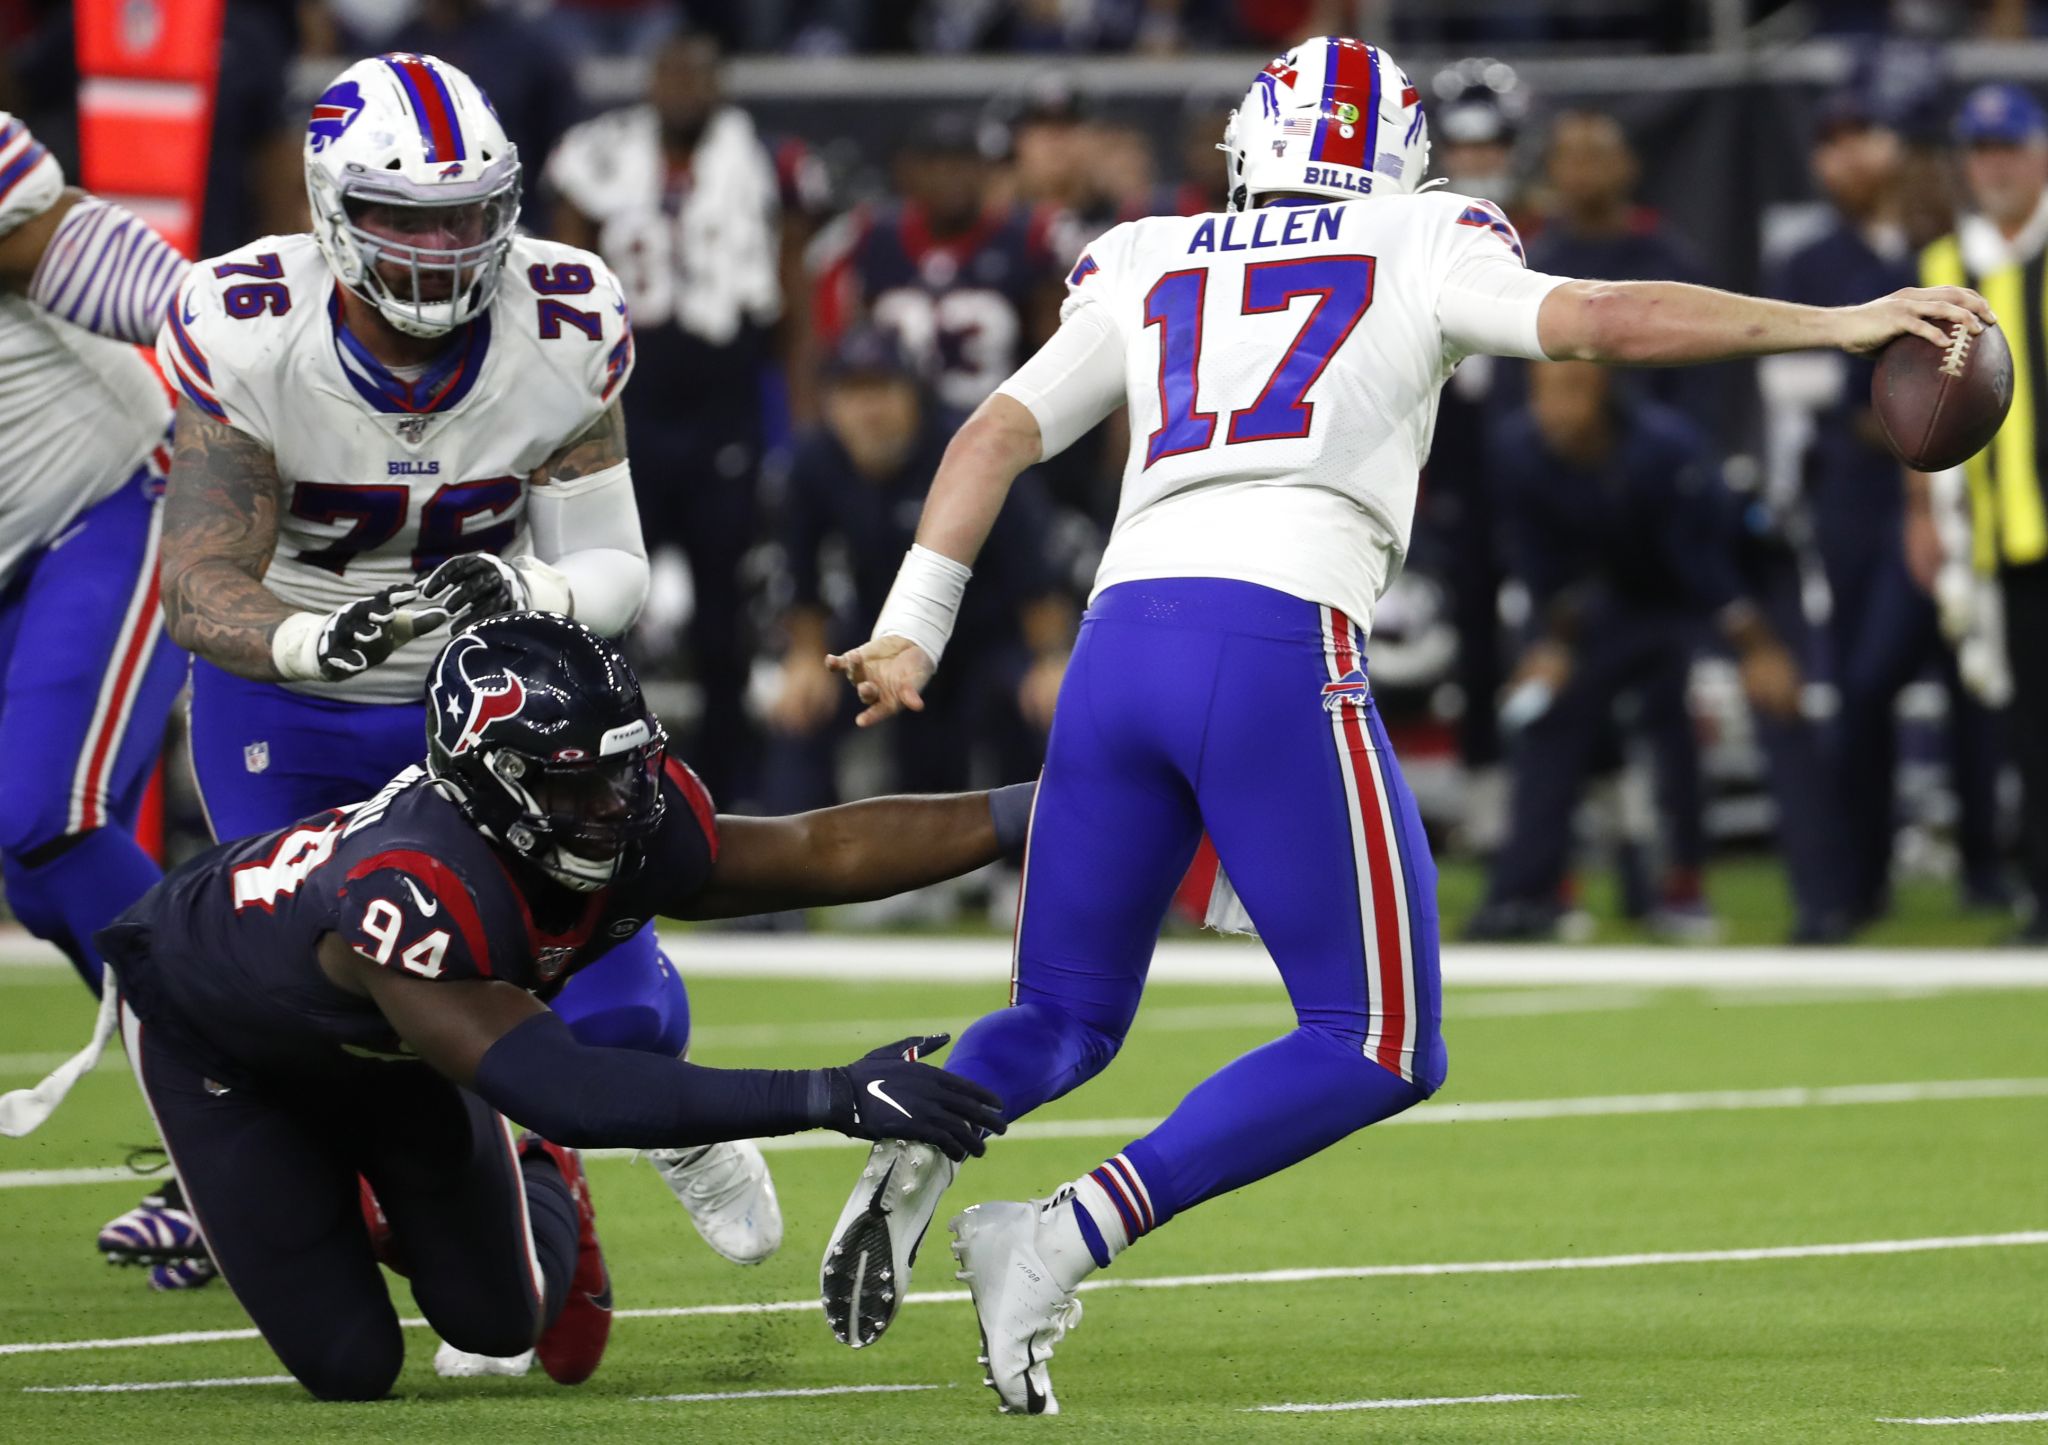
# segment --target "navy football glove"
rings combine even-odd
[[[871,1140],[900,1139],[930,1144],[955,1161],[985,1153],[983,1132],[1004,1133],[1000,1098],[974,1082],[917,1060],[947,1043],[951,1035],[943,1034],[910,1037],[877,1049],[844,1068],[830,1070],[833,1098],[829,1126],[853,1137]]]
[[[532,599],[526,582],[516,568],[493,554],[478,552],[456,556],[441,564],[417,583],[422,600],[448,611],[451,628],[458,629],[491,616],[530,608]]]

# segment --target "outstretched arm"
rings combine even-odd
[[[999,391],[986,399],[962,426],[948,446],[928,494],[914,545],[879,617],[873,641],[825,660],[830,668],[847,676],[865,707],[855,721],[868,727],[901,710],[922,711],[921,689],[935,672],[971,570],[1018,475],[1040,459],[1043,447],[1039,425],[1030,409]]]
[[[861,901],[890,896],[963,874],[1021,850],[1033,784],[1020,784],[991,793],[880,798],[788,817],[768,818],[722,816],[718,821],[719,853],[708,881],[673,916],[710,919]]]
[[[1555,287],[1543,298],[1538,315],[1538,339],[1551,360],[1571,359],[1621,365],[1660,366],[1706,363],[1817,348],[1834,348],[1857,353],[1872,353],[1897,336],[1910,333],[1946,347],[1952,327],[1965,324],[1973,334],[1997,319],[1978,293],[1959,287],[1908,288],[1854,307],[1824,308],[1759,298],[1676,282],[1611,282],[1576,280]]]
[[[955,1159],[984,1151],[980,1130],[1002,1131],[998,1099],[977,1085],[915,1060],[946,1042],[945,1035],[904,1040],[844,1067],[807,1070],[711,1069],[640,1051],[591,1046],[577,1040],[559,1016],[510,982],[482,979],[432,981],[380,966],[331,933],[318,946],[322,970],[339,988],[371,999],[404,1043],[432,1068],[476,1094],[513,1120],[569,1147],[675,1147],[827,1127],[862,1138],[895,1137],[930,1143]],[[861,1083],[878,1080],[898,1105],[894,1113],[876,1109],[863,1116]]]

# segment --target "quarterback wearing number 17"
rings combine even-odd
[[[1674,283],[1593,283],[1530,272],[1516,230],[1492,203],[1430,188],[1428,125],[1416,87],[1387,51],[1353,38],[1307,40],[1257,74],[1225,132],[1231,213],[1135,220],[1108,231],[1073,266],[1059,331],[962,426],[936,475],[913,546],[868,644],[828,661],[857,687],[864,725],[916,707],[942,655],[971,567],[1014,477],[1128,403],[1131,444],[1119,511],[1061,694],[1029,837],[1009,1005],[969,1028],[947,1067],[999,1093],[1012,1120],[1084,1083],[1109,1064],[1131,1026],[1160,921],[1205,829],[1287,989],[1299,1026],[1206,1079],[1156,1129],[1035,1201],[978,1203],[952,1219],[953,1250],[977,1307],[988,1378],[1006,1412],[1054,1413],[1048,1359],[1080,1312],[1075,1286],[1180,1212],[1275,1173],[1430,1097],[1444,1082],[1434,870],[1419,819],[1374,706],[1368,662],[1373,607],[1402,564],[1441,385],[1473,354],[1641,365],[1693,364],[1820,346],[1867,353],[1907,331],[1945,345],[1948,327],[1992,322],[1983,298],[1959,288],[1910,289],[1844,309],[1807,308]],[[877,1146],[828,1244],[820,1281],[829,1322],[848,1345],[872,1344],[893,1320],[919,1243],[958,1167],[921,1145]]]

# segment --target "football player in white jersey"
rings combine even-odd
[[[18,119],[0,111],[0,440],[9,461],[0,471],[0,854],[11,910],[33,933],[58,944],[97,991],[101,966],[91,935],[160,876],[129,834],[184,664],[161,630],[156,600],[156,551],[168,411],[162,390],[133,346],[150,340],[186,262],[136,216],[65,185],[60,165]]]
[[[1372,699],[1364,656],[1374,603],[1402,563],[1440,386],[1462,357],[1476,353],[1645,365],[1698,363],[1825,346],[1865,353],[1904,333],[1946,345],[1948,328],[1993,322],[1983,298],[1959,288],[1913,289],[1842,310],[1796,306],[1679,284],[1583,282],[1528,272],[1514,228],[1491,202],[1427,191],[1428,135],[1416,88],[1382,49],[1336,37],[1309,40],[1259,74],[1225,134],[1233,213],[1126,222],[1095,242],[1072,270],[1061,330],[960,429],[933,483],[914,546],[869,643],[832,663],[856,684],[868,724],[910,707],[938,664],[972,563],[1014,477],[1129,401],[1132,441],[1121,507],[1061,694],[1031,826],[1010,1003],[961,1037],[947,1067],[1001,1094],[1011,1119],[1082,1084],[1113,1058],[1134,1015],[1158,926],[1204,829],[1285,982],[1300,1026],[1204,1081],[1158,1129],[1039,1201],[982,1203],[953,1218],[954,1250],[977,1307],[989,1380],[1006,1411],[1056,1411],[1046,1361],[1080,1310],[1074,1287],[1145,1233],[1204,1200],[1271,1174],[1426,1098],[1443,1082],[1433,865]],[[888,1145],[875,1150],[827,1250],[821,1283],[830,1322],[855,1347],[875,1340],[907,1290],[910,1259],[956,1169],[933,1151]]]
[[[0,112],[0,444],[8,461],[0,470],[0,857],[9,908],[30,931],[60,947],[96,991],[103,966],[92,936],[161,877],[159,868],[131,834],[185,667],[185,658],[164,634],[157,598],[157,554],[170,406],[135,345],[150,343],[188,263],[144,222],[124,209],[65,185],[60,165],[18,119]],[[162,1202],[150,1229],[111,1241],[166,1283],[175,1282],[198,1236],[188,1216]]]
[[[304,154],[314,233],[269,237],[195,266],[158,339],[158,357],[180,397],[163,532],[162,607],[172,637],[193,651],[192,737],[194,770],[216,837],[242,837],[369,796],[416,758],[424,731],[422,695],[438,629],[525,607],[566,614],[611,637],[633,622],[648,580],[618,398],[633,367],[633,340],[619,283],[596,255],[518,233],[521,161],[483,94],[463,72],[431,56],[397,53],[357,62],[341,74],[312,107]],[[679,1054],[688,1041],[687,996],[649,928],[565,987],[554,1004],[585,1042]],[[757,1262],[780,1243],[780,1214],[760,1151],[741,1142],[654,1159],[712,1247],[739,1263]],[[566,886],[532,920],[537,938],[568,944],[611,866],[517,837],[507,841]]]

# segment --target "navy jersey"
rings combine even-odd
[[[1020,206],[989,211],[973,229],[954,237],[935,237],[919,207],[899,203],[864,217],[840,266],[835,310],[843,321],[861,313],[893,332],[944,404],[964,412],[977,405],[1028,356],[1038,339],[1032,335],[1035,299],[1059,274],[1048,238],[1049,216]]]
[[[399,1041],[372,1001],[334,986],[320,966],[315,949],[330,932],[376,964],[427,980],[497,979],[550,999],[573,973],[630,937],[655,915],[681,911],[710,875],[719,844],[709,796],[687,768],[672,759],[666,765],[664,817],[640,872],[623,882],[586,895],[564,889],[496,851],[419,767],[407,769],[369,801],[316,815],[281,830],[219,846],[182,865],[122,917],[127,944],[114,954],[125,996],[145,1022],[174,1029],[232,1077],[328,1072],[357,1060],[405,1058]]]
[[[1629,610],[1705,614],[1735,599],[1733,508],[1705,440],[1682,413],[1647,401],[1617,407],[1616,436],[1609,457],[1591,469],[1565,460],[1550,451],[1527,408],[1503,419],[1494,436],[1491,465],[1511,572],[1528,588],[1538,616],[1563,593],[1573,592]]]
[[[1816,416],[1816,435],[1808,473],[1826,529],[1855,528],[1859,535],[1895,542],[1903,499],[1903,477],[1899,465],[1865,428],[1861,420],[1868,411],[1875,360],[1846,354],[1837,358],[1843,382],[1834,402]],[[1787,259],[1774,293],[1788,300],[1825,307],[1851,306],[1919,282],[1910,252],[1895,258],[1884,257],[1854,226],[1840,224]]]

